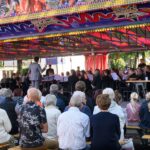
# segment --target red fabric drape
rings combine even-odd
[[[108,67],[108,56],[106,55],[96,55],[92,56],[94,55],[90,55],[85,57],[86,59],[85,60],[85,64],[86,70],[90,70],[94,71],[96,69],[100,69],[101,71],[107,69]]]

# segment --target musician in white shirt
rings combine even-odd
[[[71,98],[70,102],[70,106],[69,110],[60,115],[58,119],[57,126],[57,131],[59,144],[59,148],[65,150],[67,149],[72,150],[81,150],[86,148],[86,137],[88,137],[90,136],[89,129],[90,131],[89,117],[85,114],[80,111],[79,108],[81,106],[82,102],[82,98],[78,95],[73,95]]]

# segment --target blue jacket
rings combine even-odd
[[[148,104],[150,101],[144,101],[141,106],[139,114],[141,122],[140,120],[140,122],[139,126],[142,128],[145,128],[148,129],[146,128],[150,129],[150,113],[148,108]]]

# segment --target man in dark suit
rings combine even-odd
[[[51,68],[51,65],[49,65],[49,67],[46,71],[46,76],[53,75],[54,75],[54,69]]]

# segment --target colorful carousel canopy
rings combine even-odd
[[[0,20],[0,60],[11,59],[15,59],[30,58],[36,55],[45,57],[56,56],[60,56],[74,54],[81,54],[102,53],[104,54],[112,52],[127,52],[134,51],[149,50],[150,44],[150,2],[143,0],[125,0],[127,1],[119,0],[100,0],[96,3],[89,2],[84,0],[83,3],[74,5],[71,8],[71,1],[65,8],[60,6],[64,4],[57,4],[58,8],[49,10],[45,5],[44,0],[41,0],[41,8],[40,6],[42,12],[38,12],[39,5],[35,3],[29,5],[34,6],[29,9],[29,7],[25,8],[21,6],[27,6],[18,2],[14,7],[12,12],[12,5],[9,7],[3,3],[3,7],[1,7],[0,12],[1,19]],[[16,9],[19,7],[25,10],[23,11]]]

